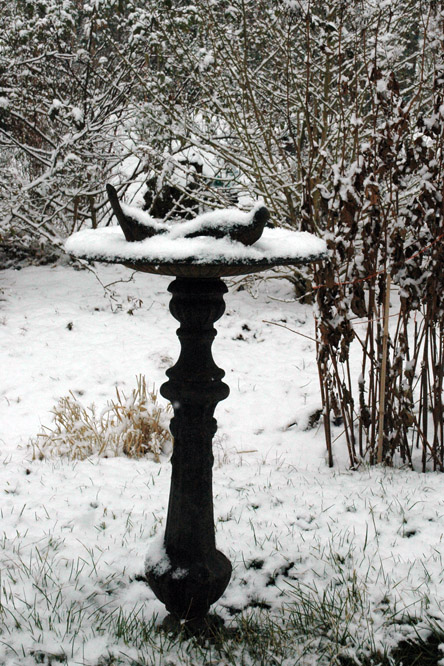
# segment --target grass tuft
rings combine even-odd
[[[164,407],[158,403],[158,394],[154,389],[148,390],[144,375],[138,375],[136,387],[128,398],[116,388],[116,398],[108,402],[107,406],[99,415],[94,404],[87,407],[83,406],[73,393],[61,398],[53,410],[52,427],[43,426],[43,431],[30,441],[33,451],[33,459],[42,459],[56,456],[66,457],[73,460],[83,460],[94,455],[105,457],[123,455],[133,458],[147,456],[159,461],[162,454],[167,454],[171,451],[172,440],[168,427],[170,406]]]

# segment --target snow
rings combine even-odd
[[[99,412],[114,395],[116,385],[129,395],[139,372],[158,388],[179,353],[175,322],[168,311],[168,278],[138,273],[129,281],[131,272],[118,265],[100,266],[99,277],[103,284],[113,283],[107,296],[91,272],[60,266],[1,271],[0,278],[0,334],[2,381],[0,392],[0,481],[2,527],[0,545],[2,630],[0,646],[0,663],[15,666],[50,663],[49,655],[66,655],[67,665],[107,663],[107,654],[120,656],[122,663],[168,663],[151,660],[152,647],[137,648],[114,630],[121,616],[160,624],[167,612],[140,578],[146,555],[161,563],[170,474],[169,461],[134,460],[121,457],[71,462],[62,458],[32,462],[27,440],[51,422],[50,411],[60,397],[72,391],[85,406],[95,402]],[[226,294],[227,311],[217,324],[218,335],[213,348],[216,363],[223,368],[232,394],[215,409],[219,427],[215,440],[214,497],[217,547],[233,562],[233,575],[228,588],[214,608],[231,626],[238,611],[265,604],[271,614],[297,600],[296,589],[336,593],[339,601],[358,588],[365,597],[365,616],[349,616],[352,636],[374,635],[375,648],[393,647],[402,638],[424,635],[427,617],[443,625],[444,496],[442,474],[378,468],[347,471],[345,446],[340,437],[335,444],[335,468],[327,468],[322,428],[305,430],[309,417],[320,405],[314,342],[268,322],[280,323],[314,338],[311,308],[290,301],[291,289],[285,282],[263,280],[256,299],[246,290]],[[318,663],[314,641],[314,653],[298,661],[302,666]],[[405,614],[417,619],[414,626],[405,621]],[[306,644],[302,635],[294,651]],[[171,663],[185,663],[173,654]],[[333,427],[334,440],[342,430]]]
[[[160,232],[169,230],[169,226],[157,219],[150,216],[147,212],[143,211],[140,207],[136,206],[132,206],[122,203],[121,202],[121,207],[126,216],[127,215],[130,216],[142,224],[153,227]]]
[[[174,239],[183,237],[189,234],[198,233],[200,229],[204,228],[215,229],[225,226],[247,226],[251,223],[256,212],[264,204],[259,204],[254,207],[252,211],[248,212],[244,212],[234,208],[216,210],[198,215],[192,220],[174,225],[170,232],[170,237]]]
[[[84,114],[83,110],[77,107],[73,107],[71,110],[71,115],[73,116],[74,120],[78,122],[82,122],[84,118]]]
[[[156,539],[151,540],[150,548],[145,558],[145,569],[149,569],[159,576],[167,572],[171,567],[171,563],[164,546],[163,538],[163,534],[160,534]]]
[[[90,229],[77,232],[66,241],[65,248],[67,252],[79,257],[116,262],[122,262],[134,260],[142,260],[148,263],[170,263],[178,261],[191,261],[198,264],[221,263],[266,263],[273,264],[289,262],[297,263],[326,253],[326,242],[306,232],[296,232],[283,229],[265,229],[261,238],[253,246],[246,246],[241,243],[225,238],[217,239],[210,237],[183,238],[175,230],[168,234],[157,235],[139,242],[127,242],[120,227],[108,227],[94,230]],[[193,223],[197,225],[200,221],[190,220],[190,232],[194,230]],[[209,217],[211,223],[215,223],[217,216]]]

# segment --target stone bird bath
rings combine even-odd
[[[164,603],[170,614],[170,623],[186,624],[190,631],[200,631],[209,625],[208,610],[222,595],[229,582],[232,568],[226,556],[216,549],[213,510],[212,481],[212,441],[217,429],[214,413],[217,403],[228,396],[229,388],[222,380],[225,373],[214,362],[211,349],[216,332],[213,325],[222,315],[225,308],[223,297],[228,290],[222,278],[262,271],[275,266],[298,266],[326,258],[325,242],[307,233],[264,227],[269,217],[267,209],[260,205],[248,214],[233,208],[200,215],[194,220],[167,225],[150,217],[138,208],[121,205],[113,188],[108,187],[110,202],[121,226],[79,231],[66,241],[66,251],[74,256],[99,262],[119,263],[138,271],[176,277],[168,289],[172,295],[169,311],[181,323],[177,333],[181,347],[178,361],[167,373],[168,381],[161,386],[160,393],[171,402],[174,412],[170,427],[174,440],[171,483],[163,557],[147,556],[146,579],[157,597]],[[258,225],[262,234],[257,235]]]

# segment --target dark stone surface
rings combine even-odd
[[[196,232],[192,232],[184,235],[184,237],[191,238],[202,236],[208,236],[216,238],[221,238],[228,237],[232,240],[240,242],[246,245],[253,245],[261,236],[265,226],[270,221],[270,214],[266,207],[263,206],[256,211],[250,223],[247,225],[239,223],[225,223],[216,227],[211,225],[207,227],[204,225]],[[117,192],[113,186],[109,184],[106,187],[109,200],[115,215],[119,223],[128,242],[140,241],[156,235],[166,233],[167,227],[163,229],[158,226],[151,226],[147,223],[141,223],[123,211],[118,198]],[[187,219],[182,216],[182,220]]]
[[[234,627],[226,628],[222,618],[214,614],[207,614],[204,618],[188,621],[180,620],[171,615],[167,616],[162,623],[160,630],[174,635],[186,638],[194,637],[198,642],[202,641],[204,645],[209,641],[213,643],[220,643],[230,638],[234,639],[238,634],[238,630]]]
[[[179,360],[167,373],[169,380],[160,389],[162,395],[172,402],[174,414],[170,427],[174,438],[171,485],[165,537],[165,548],[172,567],[162,574],[148,568],[146,572],[148,581],[154,592],[174,617],[193,621],[206,615],[210,607],[223,593],[231,577],[231,565],[228,559],[216,549],[214,527],[212,488],[212,469],[213,463],[212,440],[218,426],[213,416],[217,403],[229,395],[228,386],[221,381],[225,372],[216,366],[210,349],[216,333],[213,323],[222,316],[225,308],[223,296],[228,289],[220,279],[178,278],[170,285],[169,290],[173,295],[170,306],[171,313],[182,324],[177,332],[181,345]]]
[[[207,229],[201,229],[197,232],[187,234],[186,237],[191,238],[201,236],[210,236],[216,238],[223,238],[227,236],[232,240],[239,242],[245,245],[253,245],[261,237],[266,224],[270,221],[270,215],[268,209],[263,206],[256,211],[250,224],[246,225],[233,223],[229,226],[211,227]]]
[[[107,184],[106,188],[109,201],[120,226],[121,227],[127,241],[130,242],[140,241],[153,236],[159,233],[156,229],[145,224],[142,224],[134,218],[124,213],[119,201],[116,189],[112,185]]]

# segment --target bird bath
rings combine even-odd
[[[184,620],[191,629],[205,626],[210,606],[218,600],[229,583],[232,567],[226,556],[216,549],[213,510],[212,481],[213,454],[212,441],[217,429],[217,423],[213,416],[217,403],[228,396],[229,388],[222,380],[225,373],[214,362],[211,349],[216,332],[213,325],[223,314],[225,307],[223,296],[228,290],[222,278],[262,271],[275,266],[297,266],[326,258],[325,242],[307,233],[265,228],[261,239],[248,246],[227,237],[173,237],[158,235],[135,242],[128,242],[119,226],[79,232],[68,238],[65,251],[80,258],[109,263],[120,263],[134,270],[176,277],[168,289],[172,295],[169,311],[181,323],[177,333],[181,347],[178,361],[167,373],[168,381],[161,386],[160,393],[172,403],[174,414],[170,426],[174,441],[170,495],[164,542],[164,557],[147,556],[146,578],[155,594],[164,604],[176,623]]]

